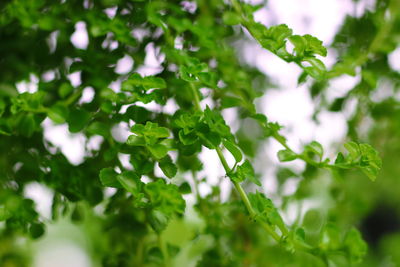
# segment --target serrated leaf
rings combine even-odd
[[[241,165],[237,166],[236,171],[227,175],[233,180],[237,182],[241,182],[245,180],[246,179],[250,180],[250,181],[259,186],[261,186],[261,183],[257,178],[253,168],[251,164],[248,160],[244,160],[246,161]]]
[[[156,181],[146,184],[144,189],[150,200],[151,205],[156,209],[168,216],[174,214],[181,214],[185,211],[186,204],[184,200],[179,192],[179,188],[175,185],[171,184],[166,184],[164,180],[160,179]]]
[[[346,236],[343,243],[350,257],[350,261],[353,265],[354,264],[360,263],[366,254],[367,252],[367,243],[363,240],[361,235],[359,231],[357,229],[353,228],[346,234]]]

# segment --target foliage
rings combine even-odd
[[[367,253],[367,245],[357,227],[378,197],[358,196],[354,189],[360,187],[371,193],[382,165],[377,148],[389,162],[399,144],[389,145],[390,137],[380,137],[387,132],[396,134],[398,130],[398,100],[394,97],[378,102],[371,99],[380,82],[388,80],[397,88],[400,75],[388,67],[387,54],[394,50],[399,37],[400,7],[396,1],[377,1],[375,10],[358,17],[348,16],[332,45],[340,57],[333,67],[327,69],[321,58],[327,55],[327,48],[314,36],[296,34],[285,24],[268,27],[256,21],[253,14],[263,6],[237,1],[143,1],[111,0],[94,1],[66,0],[56,4],[49,0],[33,1],[8,0],[0,2],[0,147],[3,152],[0,156],[0,262],[5,266],[29,266],[29,256],[16,249],[19,236],[38,239],[45,235],[47,226],[63,217],[81,225],[90,225],[93,229],[87,232],[93,243],[92,261],[104,266],[325,266],[346,266],[361,264]],[[257,69],[242,62],[234,43],[244,39],[257,42],[261,47],[290,64],[296,64],[302,71],[298,83],[310,86],[311,95],[318,105],[315,117],[324,110],[339,112],[352,100],[357,100],[356,111],[348,121],[348,137],[334,157],[315,140],[307,144],[298,152],[289,146],[279,123],[270,121],[255,103],[272,86],[267,77]],[[50,120],[54,125],[67,125],[69,132],[83,134],[86,138],[101,137],[100,148],[92,149],[85,145],[85,161],[76,165],[70,163],[63,153],[44,137],[45,124]],[[278,186],[276,195],[267,196],[255,164],[261,145],[272,140],[283,146],[276,156],[282,164],[275,168]],[[207,196],[200,194],[199,187],[205,183],[201,153],[216,153],[225,174]],[[23,193],[32,182],[51,188],[53,194],[51,218],[47,219],[36,210],[35,203]],[[333,79],[346,75],[360,76],[360,82],[343,97],[329,101],[326,91]],[[300,210],[293,222],[287,218],[289,207],[315,198],[319,191],[328,196],[317,209]],[[70,40],[78,23],[84,23],[88,36],[88,47],[75,47]],[[28,81],[33,76],[38,78],[37,91],[20,93],[15,85],[21,81]],[[118,73],[115,66],[125,56],[132,58],[135,66],[126,73]],[[293,177],[300,182],[294,193],[284,196],[281,191],[285,181]],[[148,76],[143,70],[150,53],[154,53],[159,68]],[[123,142],[112,132],[117,125],[128,125],[131,134]],[[229,180],[234,189],[226,201],[221,201],[221,180]],[[367,117],[386,128],[373,127],[362,137],[360,128]],[[234,131],[224,118],[227,110],[235,115],[239,129]],[[300,174],[284,164],[299,160],[306,165]],[[88,87],[94,91],[93,99],[88,102],[80,100]],[[242,133],[258,130],[259,135],[253,139]],[[81,77],[78,85],[71,83],[71,74]],[[123,162],[122,157],[128,157],[129,165]],[[391,165],[396,174],[397,163]],[[201,222],[193,223],[193,216]],[[374,262],[374,254],[367,257]],[[391,243],[400,246],[394,238]],[[368,30],[360,29],[369,24]]]

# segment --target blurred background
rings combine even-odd
[[[276,141],[268,141],[263,143],[256,156],[256,171],[262,175],[263,191],[284,210],[284,220],[291,225],[299,216],[309,222],[310,232],[319,230],[318,220],[328,217],[341,225],[356,225],[369,245],[368,255],[360,266],[400,266],[400,188],[399,139],[400,115],[399,106],[400,96],[398,92],[400,64],[400,8],[396,10],[386,1],[362,0],[269,0],[269,1],[250,1],[266,5],[255,13],[256,20],[268,26],[285,23],[297,34],[310,34],[320,39],[328,49],[328,56],[322,59],[328,68],[338,68],[338,59],[355,64],[354,73],[339,75],[324,83],[309,80],[301,84],[297,82],[302,70],[294,64],[288,64],[262,48],[247,35],[232,43],[243,63],[256,68],[269,78],[268,88],[263,96],[257,100],[258,110],[266,115],[270,121],[276,121],[284,126],[283,132],[291,146],[296,150],[313,140],[320,142],[326,150],[326,156],[333,159],[344,142],[351,140],[369,143],[379,151],[384,166],[376,182],[371,182],[360,173],[349,171],[332,174],[307,167],[303,162],[279,163],[276,153],[282,148]],[[79,267],[100,266],[94,255],[98,244],[93,244],[93,237],[102,233],[89,217],[79,224],[61,218],[55,223],[48,224],[46,235],[36,241],[21,240],[15,246],[28,251],[34,267]],[[93,136],[88,140],[83,133],[70,134],[67,124],[54,124],[48,117],[42,124],[45,139],[61,150],[71,164],[78,165],[84,162],[86,149],[98,149],[103,139],[99,136]],[[207,179],[199,184],[200,194],[204,197],[210,194],[224,173],[216,154],[208,150],[203,150],[201,155],[205,167],[200,175]],[[36,182],[31,182],[24,188],[24,195],[34,201],[41,216],[50,220],[54,194],[52,190]],[[175,221],[165,235],[172,240],[178,238],[175,229],[183,230],[189,237],[193,228],[202,227],[204,223],[193,210],[196,199],[191,195],[185,195],[189,207],[185,216],[188,223],[185,227]],[[255,130],[244,133],[244,138],[253,138],[258,133],[249,121],[237,122],[236,113],[226,109],[223,115],[234,131],[242,132],[244,128]],[[160,63],[155,55],[157,49],[149,46],[145,62],[138,72],[144,75],[158,74],[160,70]],[[88,46],[88,33],[84,22],[77,22],[69,41],[77,48],[84,49]],[[16,85],[19,92],[34,92],[38,89],[39,78],[33,74]],[[114,71],[120,75],[130,72],[135,64],[133,58],[127,55],[118,61]],[[122,123],[112,130],[113,138],[124,142],[129,134],[129,125]],[[221,182],[221,200],[227,201],[232,187],[227,179]],[[87,87],[84,91],[79,103],[90,103],[94,96],[93,88]],[[80,76],[72,74],[69,78],[72,85],[80,85]],[[120,83],[116,82],[109,86],[117,92],[120,87]],[[206,249],[211,240],[205,240],[200,252]],[[109,16],[113,16],[113,7],[104,11]],[[40,79],[50,79],[53,74],[49,72]],[[121,156],[122,163],[130,165],[128,159]],[[99,205],[95,207],[100,213],[105,206]],[[170,104],[166,109],[175,110],[174,104]],[[82,210],[89,209],[83,204],[79,204]],[[152,103],[143,106],[152,110]],[[114,193],[111,189],[105,195]],[[52,38],[57,38],[56,32]],[[187,238],[183,232],[183,239]]]

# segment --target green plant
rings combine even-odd
[[[332,264],[347,266],[361,262],[367,251],[367,245],[356,228],[324,216],[320,211],[311,210],[301,215],[290,225],[281,217],[289,205],[310,197],[315,175],[328,176],[340,185],[344,170],[358,169],[374,182],[381,167],[381,161],[375,149],[368,144],[349,141],[344,144],[345,154],[339,152],[335,159],[327,157],[322,146],[316,141],[309,142],[299,153],[290,147],[281,132],[282,126],[258,112],[255,102],[269,85],[267,77],[256,69],[241,62],[238,53],[231,44],[236,40],[250,37],[279,58],[302,69],[299,83],[314,81],[312,91],[315,98],[330,79],[345,74],[354,74],[356,68],[369,60],[365,55],[342,55],[341,61],[328,71],[320,58],[326,56],[327,51],[320,40],[310,35],[297,35],[285,24],[267,27],[255,21],[252,14],[263,5],[253,5],[235,0],[230,2],[198,0],[193,10],[189,5],[195,2],[167,1],[128,1],[120,0],[87,1],[69,0],[54,5],[51,1],[14,1],[0,2],[0,34],[2,42],[0,52],[0,147],[3,152],[0,158],[0,206],[1,236],[7,249],[0,251],[3,261],[19,266],[24,260],[12,252],[14,238],[27,234],[36,239],[44,235],[47,222],[35,211],[34,202],[23,195],[24,187],[31,182],[37,182],[53,189],[52,220],[69,215],[74,222],[98,226],[98,232],[87,232],[99,245],[94,245],[93,257],[105,266],[206,266],[284,266],[294,263],[300,266],[322,266]],[[294,194],[285,198],[279,208],[263,193],[262,184],[252,165],[260,143],[273,139],[283,145],[277,156],[281,162],[300,160],[306,164],[302,183]],[[86,137],[101,136],[103,140],[99,149],[88,151],[82,164],[74,166],[43,137],[43,121],[48,117],[56,124],[67,124],[70,133],[83,133]],[[212,187],[212,193],[202,198],[198,186],[204,181],[199,175],[203,167],[199,153],[209,149],[217,154],[226,175],[219,180],[230,180],[234,188],[228,201],[221,202],[220,184]],[[79,50],[69,41],[77,22],[85,22],[89,40],[87,48]],[[145,76],[138,73],[152,47],[160,66],[157,74]],[[18,93],[14,84],[28,78],[31,73],[39,77],[38,91]],[[134,67],[128,74],[117,74],[114,66],[126,54],[134,60]],[[184,195],[196,197],[195,212],[203,223],[191,225]],[[121,123],[129,125],[131,134],[125,142],[120,142],[112,135],[112,128]],[[224,109],[232,109],[239,121],[239,131],[233,132],[222,115]],[[301,175],[288,168],[280,168],[276,176],[282,180]],[[78,102],[87,86],[96,92],[89,103]],[[259,133],[255,139],[248,138],[243,125],[245,121],[252,125],[250,129]],[[81,84],[72,87],[70,73],[80,73]],[[374,39],[369,47],[370,52],[378,50],[382,36]],[[129,155],[129,166],[122,165],[120,154]],[[46,39],[57,33],[56,42],[48,47]],[[104,193],[105,188],[115,188],[115,192],[107,198]],[[110,89],[110,83],[120,81],[120,90]],[[177,106],[172,113],[166,110],[167,102]],[[107,16],[105,8],[114,8],[115,15]],[[363,73],[366,83],[373,83],[373,78]],[[97,206],[105,207],[101,215],[93,209]],[[49,70],[55,78],[47,79],[43,76]],[[225,158],[230,154],[234,160],[233,165]],[[293,51],[287,51],[288,42],[293,46]],[[153,110],[144,104],[156,104]],[[395,4],[384,6],[390,11]],[[256,188],[252,194],[246,188]],[[175,240],[173,234],[180,236]]]

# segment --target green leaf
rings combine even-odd
[[[47,113],[50,119],[54,122],[58,124],[62,124],[63,123],[67,120],[69,111],[66,106],[65,106],[62,104],[55,104],[49,109],[48,109]]]
[[[133,73],[127,80],[123,82],[121,88],[125,91],[134,91],[138,88],[140,88],[146,90],[158,88],[161,89],[166,88],[166,82],[161,78],[153,76],[149,76],[143,77],[139,74],[137,73]]]
[[[238,147],[233,143],[227,140],[224,140],[223,143],[224,147],[233,155],[237,163],[241,161],[243,157],[242,153]]]
[[[325,76],[326,72],[326,68],[323,62],[320,60],[314,57],[308,57],[303,60],[311,64],[311,67],[303,67],[304,70],[312,77],[316,79],[323,79]]]
[[[312,141],[311,143],[305,146],[305,151],[309,151],[313,153],[314,153],[320,157],[318,158],[322,158],[323,154],[324,153],[323,148],[321,144],[315,141]]]
[[[281,48],[285,46],[286,41],[285,40],[292,35],[292,30],[285,24],[279,24],[281,25],[272,26],[268,28],[265,28],[262,36],[260,40],[259,40],[262,46],[267,49],[275,53],[276,52]]]
[[[58,90],[59,95],[61,98],[65,98],[66,97],[71,93],[72,93],[74,89],[71,85],[70,83],[62,83]]]
[[[179,134],[179,140],[185,145],[190,145],[196,143],[198,141],[198,137],[195,131],[191,131],[186,134],[185,133],[184,129],[180,130],[178,136]]]
[[[367,144],[360,144],[361,157],[360,162],[360,166],[363,173],[367,175],[370,180],[375,181],[378,174],[382,166],[382,162],[379,156],[377,151],[374,148]]]
[[[354,142],[351,141],[346,143],[345,142],[344,146],[347,150],[349,153],[350,158],[353,160],[355,160],[359,158],[361,152],[358,144]]]
[[[169,137],[170,134],[168,129],[164,127],[159,127],[157,123],[153,123],[148,121],[145,125],[141,124],[135,124],[135,125],[131,127],[131,131],[139,136],[142,136],[150,138],[156,138],[156,139]]]
[[[245,180],[246,179],[250,180],[250,181],[259,186],[261,186],[261,183],[257,178],[253,168],[251,164],[248,160],[244,160],[246,161],[241,165],[237,166],[236,171],[236,172],[228,174],[229,177],[233,180],[237,182],[241,182]]]
[[[126,143],[131,146],[145,146],[146,144],[146,142],[144,138],[140,136],[134,135],[130,135],[127,140]]]
[[[45,228],[44,224],[40,223],[32,223],[29,229],[30,236],[34,239],[37,239],[41,237],[45,232]]]
[[[281,228],[283,228],[284,224],[283,220],[279,214],[276,208],[270,199],[265,197],[265,195],[257,191],[255,192],[257,193],[252,193],[248,194],[249,202],[250,200],[251,205],[256,213],[256,217],[253,219],[257,220],[261,220],[273,226],[277,226]]]
[[[346,234],[346,236],[343,242],[350,259],[350,263],[355,264],[360,263],[363,259],[367,252],[367,246],[366,242],[362,239],[362,237],[360,233],[357,229],[353,228]]]
[[[292,161],[296,159],[298,157],[297,154],[290,150],[286,149],[284,150],[282,150],[278,151],[278,159],[282,162]]]
[[[183,214],[184,210],[185,210],[186,204],[184,200],[179,192],[179,188],[175,185],[171,184],[166,184],[164,180],[160,179],[159,180],[146,184],[144,189],[150,200],[150,202],[153,208],[158,210],[168,216],[175,214]]]
[[[224,12],[223,17],[223,22],[227,25],[235,25],[240,24],[242,20],[240,15],[236,13],[231,11],[226,11],[228,12]]]
[[[72,133],[76,133],[81,131],[89,122],[91,118],[91,114],[87,111],[83,109],[72,109],[70,113],[67,120],[69,127],[69,131]]]
[[[111,125],[102,122],[96,121],[92,123],[87,127],[87,132],[91,134],[95,134],[100,135],[106,138],[109,136],[110,136],[111,130]]]
[[[105,168],[101,170],[99,175],[102,185],[107,187],[122,188],[121,185],[117,179],[117,177],[118,173],[113,170],[113,168]]]
[[[148,149],[151,153],[156,159],[160,159],[166,156],[168,152],[168,148],[165,146],[161,144],[156,144],[152,145],[148,145],[147,147]]]
[[[182,183],[179,187],[179,192],[182,194],[188,194],[192,193],[191,187],[189,183],[187,182]]]
[[[176,166],[172,161],[171,157],[168,154],[166,157],[162,158],[159,162],[159,166],[163,172],[168,178],[172,178],[176,175],[177,171],[177,167]]]
[[[167,226],[169,222],[170,218],[164,213],[156,209],[155,209],[150,212],[149,221],[151,226],[154,230],[157,233],[161,233]]]
[[[132,171],[125,171],[120,174],[116,176],[117,181],[122,185],[122,187],[136,197],[140,197],[141,196],[143,184],[140,179],[140,176],[136,173]]]

